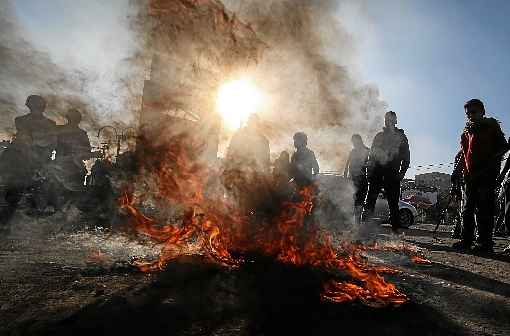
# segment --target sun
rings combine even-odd
[[[250,81],[246,79],[239,79],[227,82],[220,86],[217,97],[216,106],[223,120],[226,127],[231,130],[238,130],[251,114],[255,113],[259,108],[261,103],[262,97],[261,93],[257,87]]]

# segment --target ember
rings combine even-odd
[[[331,236],[319,228],[312,214],[314,204],[312,188],[303,188],[295,200],[282,202],[276,215],[259,216],[257,208],[252,211],[256,215],[245,215],[225,200],[222,194],[206,193],[205,188],[208,176],[213,175],[211,169],[197,160],[200,147],[192,137],[182,135],[173,137],[164,145],[144,144],[144,156],[140,160],[145,174],[155,179],[158,189],[154,196],[163,203],[182,205],[186,210],[181,223],[161,223],[143,214],[140,208],[140,202],[146,195],[135,196],[134,191],[125,191],[120,201],[122,206],[128,213],[137,232],[150,237],[163,246],[158,260],[154,262],[140,262],[136,264],[141,271],[148,272],[163,270],[168,263],[183,254],[201,254],[227,267],[236,267],[243,263],[242,255],[255,254],[267,256],[282,262],[299,266],[309,266],[325,270],[331,274],[331,280],[325,284],[323,298],[335,302],[351,301],[357,299],[372,305],[403,304],[406,300],[406,296],[398,291],[394,285],[386,282],[380,274],[395,272],[389,269],[369,265],[358,256],[365,248],[361,245],[344,244],[339,250],[333,246]],[[354,279],[353,283],[338,282],[333,274],[341,270]]]
[[[412,256],[411,259],[414,263],[418,264],[427,265],[431,265],[432,263],[431,261],[420,256]]]

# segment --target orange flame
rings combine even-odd
[[[432,263],[431,261],[420,256],[416,255],[417,256],[412,256],[411,259],[414,263],[418,264],[427,265],[431,265]]]
[[[188,136],[178,136],[170,139],[169,145],[157,148],[146,143],[142,163],[147,174],[155,176],[159,187],[155,195],[164,200],[176,202],[188,209],[180,226],[169,223],[162,225],[142,213],[138,207],[138,201],[133,192],[128,190],[122,196],[120,200],[121,206],[129,215],[137,232],[146,235],[163,245],[158,261],[146,262],[141,261],[136,263],[141,271],[148,272],[164,269],[165,265],[180,255],[185,254],[184,250],[192,245],[198,246],[194,253],[201,253],[226,266],[238,267],[244,261],[231,255],[233,250],[240,253],[252,251],[272,257],[282,262],[297,265],[308,265],[332,271],[342,270],[354,278],[356,283],[339,282],[333,279],[324,285],[323,299],[335,302],[351,301],[357,298],[368,304],[380,305],[387,304],[403,304],[406,300],[406,296],[398,291],[394,285],[385,281],[381,274],[396,272],[387,268],[370,266],[359,257],[359,252],[368,249],[360,244],[343,244],[340,250],[333,247],[330,236],[319,229],[313,218],[314,193],[313,188],[305,188],[299,192],[300,201],[289,201],[282,204],[279,213],[265,222],[255,223],[258,227],[253,234],[253,220],[243,215],[235,208],[227,204],[222,197],[211,195],[204,197],[204,184],[211,172],[204,166],[197,163],[197,147]]]

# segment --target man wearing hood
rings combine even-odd
[[[464,159],[463,174],[465,185],[466,198],[462,213],[463,221],[462,239],[454,244],[453,247],[460,250],[469,250],[474,242],[475,224],[478,230],[478,237],[473,251],[489,253],[493,251],[493,237],[496,181],[500,171],[502,156],[508,148],[508,144],[497,119],[485,117],[485,106],[479,99],[470,99],[464,106],[467,122],[460,139],[461,149]]]

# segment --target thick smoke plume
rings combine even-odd
[[[94,45],[100,44],[93,41],[102,37],[98,31],[102,25],[91,24],[90,18],[83,22],[84,15],[78,16],[82,20],[72,19],[72,28],[58,26],[56,36],[67,36],[68,40],[53,40],[49,38],[42,39],[31,31],[18,19],[14,2],[5,1],[0,4],[0,88],[0,134],[2,139],[10,139],[14,133],[14,118],[29,111],[24,105],[26,97],[31,94],[41,94],[48,103],[46,115],[61,124],[65,122],[63,116],[69,108],[78,108],[83,114],[82,126],[88,131],[92,141],[99,127],[109,124],[124,127],[135,123],[141,99],[141,91],[143,83],[143,60],[139,49],[137,32],[130,27],[129,14],[133,17],[137,10],[135,6],[126,2],[121,5],[117,4],[122,20],[117,25],[111,24],[117,29],[107,33],[116,35],[119,40],[112,43],[119,48],[105,46],[103,54],[95,53]],[[91,2],[86,10],[92,10],[101,4]],[[48,25],[60,25],[60,21],[49,19]],[[116,57],[109,57],[107,49],[117,53]],[[69,5],[70,10],[79,11],[78,6]],[[58,18],[65,21],[65,16],[52,13]],[[73,37],[74,41],[72,46],[68,44]],[[121,37],[125,35],[130,36],[126,40]]]
[[[224,0],[225,5],[244,21],[250,23],[257,34],[268,46],[256,68],[252,69],[252,75],[268,96],[268,104],[262,114],[263,118],[271,125],[273,145],[272,151],[289,148],[293,132],[303,130],[308,133],[310,147],[316,151],[323,167],[327,170],[340,170],[350,147],[350,138],[353,133],[360,133],[368,140],[378,126],[386,104],[380,100],[377,88],[360,84],[349,71],[348,64],[354,64],[355,53],[352,38],[344,29],[335,14],[338,10],[339,1],[329,0],[269,0],[265,1],[249,0]]]

